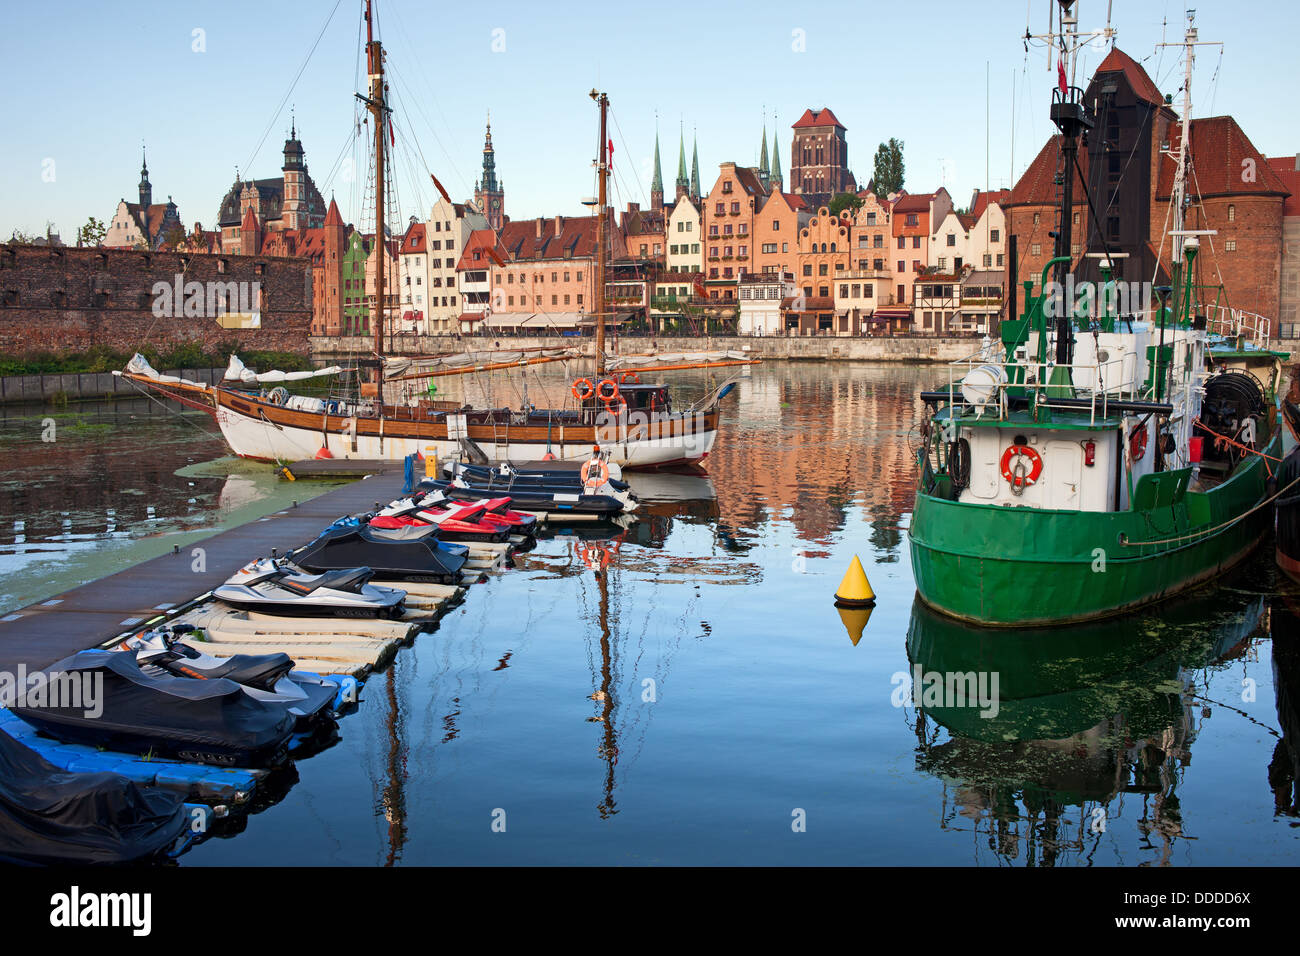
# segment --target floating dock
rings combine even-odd
[[[250,561],[278,548],[281,553],[304,545],[340,516],[370,510],[376,501],[386,502],[399,496],[403,485],[402,462],[393,470],[383,470],[373,476],[301,502],[289,508],[187,544],[179,550],[152,559],[0,617],[0,670],[15,672],[20,664],[31,670],[43,668],[81,650],[104,644],[123,634],[146,627],[215,588]],[[483,568],[475,566],[469,577],[473,580]]]

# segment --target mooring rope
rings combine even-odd
[[[1241,521],[1260,509],[1272,503],[1281,496],[1300,483],[1300,475],[1272,496],[1262,501],[1246,512],[1234,518],[1215,527],[1172,538],[1135,542],[1121,539],[1121,545],[1127,547],[1138,547],[1179,542],[1205,536],[1224,529]]]

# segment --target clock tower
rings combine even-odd
[[[483,152],[482,171],[481,179],[476,185],[474,196],[475,203],[486,218],[491,228],[500,232],[504,221],[504,192],[503,185],[497,178],[495,166],[495,155],[492,141],[489,115]]]

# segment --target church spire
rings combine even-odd
[[[759,177],[761,182],[765,185],[770,181],[770,171],[766,131],[766,126],[764,121],[763,128],[759,168]]]
[[[679,133],[679,159],[677,176],[675,184],[676,192],[676,199],[680,200],[683,196],[688,194],[690,186],[684,149],[684,128]]]
[[[147,210],[152,203],[151,184],[148,177],[147,160],[144,146],[142,145],[142,162],[141,179],[138,186],[140,206],[147,219]]]
[[[779,146],[777,137],[774,133],[773,139],[772,156],[769,175],[770,181],[779,190],[783,190],[783,177],[780,158],[779,157]]]
[[[485,142],[483,153],[481,180],[475,186],[474,201],[479,210],[487,219],[491,229],[500,230],[504,222],[504,186],[497,178],[495,164],[495,153],[492,141],[489,111],[487,118]]]
[[[663,208],[663,186],[660,155],[659,137],[656,127],[654,161],[654,172],[651,186],[650,205],[652,209]]]
[[[698,155],[698,137],[696,133],[694,139],[690,194],[693,200],[698,202],[701,195],[701,188]]]

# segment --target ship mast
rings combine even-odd
[[[597,226],[594,305],[596,317],[595,338],[595,373],[597,378],[603,377],[605,370],[605,303],[607,178],[609,174],[609,156],[606,148],[608,96],[593,89],[589,95],[598,103],[600,110],[600,129],[597,164],[598,176]]]
[[[366,44],[369,86],[369,96],[356,95],[366,106],[374,119],[376,180],[375,185],[375,306],[373,314],[375,349],[378,361],[375,379],[377,390],[377,407],[382,418],[383,408],[384,350],[384,257],[385,225],[384,220],[385,152],[384,135],[387,117],[390,111],[385,100],[385,85],[383,75],[383,52],[381,43],[373,37],[372,0],[366,0],[365,17],[367,36]]]

